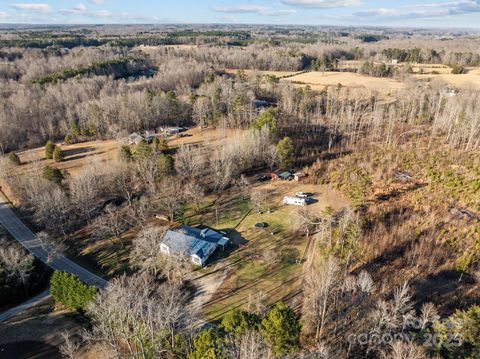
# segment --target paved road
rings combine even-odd
[[[58,270],[65,271],[79,276],[82,281],[88,284],[94,285],[100,288],[105,288],[107,281],[92,273],[86,269],[80,266],[64,256],[60,255],[50,261],[49,260],[48,249],[46,250],[41,240],[37,238],[35,234],[28,229],[10,208],[8,204],[4,202],[0,202],[0,223],[11,235],[15,239],[23,245],[31,254],[39,259],[53,269]]]
[[[8,320],[16,315],[21,312],[39,304],[50,296],[50,290],[48,289],[41,293],[25,302],[0,314],[0,322],[3,322]]]

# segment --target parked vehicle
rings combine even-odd
[[[306,192],[297,192],[296,195],[296,197],[301,198],[307,198],[311,197],[311,194]]]
[[[308,202],[306,198],[302,198],[296,197],[285,196],[283,200],[283,204],[290,205],[303,206],[307,206],[308,204]]]
[[[257,181],[262,182],[268,181],[271,180],[271,176],[267,175],[259,175],[256,177]]]

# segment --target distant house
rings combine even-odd
[[[230,240],[222,233],[208,227],[199,228],[183,225],[181,226],[167,231],[165,234],[160,246],[160,250],[167,255],[176,255],[189,257],[192,263],[200,266],[204,266],[207,260],[216,249],[220,247],[223,251]]]
[[[131,134],[130,134],[128,138],[128,140],[131,145],[135,144],[136,145],[143,141],[145,139],[142,135],[135,132]]]
[[[174,135],[183,132],[187,131],[187,129],[183,127],[173,127],[171,128],[161,128],[161,131],[169,135]]]
[[[145,131],[145,134],[140,134],[135,132],[129,135],[128,140],[130,145],[137,145],[141,142],[145,140],[148,144],[151,144],[156,136],[155,132],[149,131]]]

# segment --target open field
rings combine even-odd
[[[198,45],[188,44],[177,44],[175,45],[160,45],[156,46],[146,45],[141,45],[136,48],[148,54],[154,53],[162,49],[170,49],[187,50],[194,49],[199,47]]]
[[[264,71],[245,69],[241,70],[237,69],[225,69],[225,72],[229,74],[235,75],[240,71],[241,71],[246,74],[245,75],[253,77],[254,76],[274,76],[280,79],[283,78],[294,76],[303,72],[301,71]]]
[[[126,139],[122,140],[99,140],[83,142],[69,145],[58,143],[64,152],[65,156],[64,161],[57,163],[52,160],[48,160],[44,158],[44,147],[23,151],[17,153],[23,164],[17,168],[20,173],[26,173],[32,171],[33,167],[39,164],[41,168],[48,165],[56,167],[62,170],[66,170],[70,175],[74,175],[83,168],[86,163],[93,158],[102,162],[108,162],[113,160],[116,156],[117,150],[121,145],[126,144]],[[242,133],[242,130],[225,129],[205,129],[193,128],[186,131],[187,137],[172,136],[167,139],[170,147],[173,148],[186,144],[208,146],[219,144],[224,140],[238,133]]]
[[[311,185],[290,181],[276,181],[267,183],[254,185],[254,188],[262,188],[270,191],[267,208],[272,210],[259,213],[252,210],[248,200],[232,194],[216,198],[206,207],[202,214],[186,214],[185,219],[191,225],[203,223],[228,232],[235,249],[227,256],[223,258],[219,252],[213,257],[207,267],[201,270],[204,281],[208,282],[208,276],[214,281],[222,280],[221,284],[216,283],[217,291],[213,294],[204,307],[204,311],[208,318],[216,320],[233,308],[246,308],[259,299],[264,305],[280,300],[286,301],[298,309],[301,302],[301,285],[303,265],[299,262],[307,246],[307,238],[294,232],[293,228],[294,214],[300,207],[283,205],[282,200],[285,195],[292,195],[300,191],[313,193],[317,202],[307,207],[311,212],[321,213],[328,205],[337,211],[349,205],[347,199],[338,192],[325,185]],[[258,222],[267,222],[269,227],[260,229],[253,226]],[[305,261],[312,253],[306,253]],[[274,259],[269,258],[273,255]]]
[[[353,72],[330,71],[326,72],[317,71],[303,72],[241,70],[248,76],[264,76],[269,75],[274,76],[284,81],[292,82],[295,86],[300,87],[310,86],[311,90],[322,91],[331,86],[337,86],[340,84],[345,87],[387,93],[407,88],[407,84],[399,79],[395,78],[388,78],[374,77]],[[471,89],[476,90],[480,89],[480,68],[470,67],[467,68],[468,73],[457,75],[451,74],[451,68],[445,65],[429,64],[416,64],[412,66],[413,72],[411,78],[415,80],[429,81],[441,85],[446,85],[468,90]],[[340,69],[356,69],[362,65],[362,61],[342,61],[338,64]],[[232,69],[228,69],[224,72],[231,74],[235,74],[240,70]],[[389,66],[399,67],[404,65],[403,64]]]
[[[355,73],[345,72],[321,72],[315,71],[313,72],[309,72],[290,77],[283,81],[290,81],[298,85],[310,85],[311,88],[315,90],[322,90],[329,86],[336,86],[340,84],[343,86],[354,88],[365,88],[363,89],[382,91],[397,90],[405,88],[405,84],[398,80],[390,78],[379,78]]]
[[[450,73],[448,74],[430,75],[432,74],[422,74],[414,75],[414,78],[424,80],[428,80],[432,82],[443,82],[449,85],[457,88],[462,89],[480,90],[480,68],[474,68],[469,70],[467,74],[459,74],[455,75]]]
[[[453,68],[442,64],[423,64],[413,63],[415,64],[410,64],[414,73],[433,74],[450,74]],[[361,67],[366,62],[359,60],[346,60],[344,61],[340,61],[338,65],[338,69],[343,70],[355,70]],[[394,64],[386,62],[386,65],[398,68],[408,65],[408,63],[404,63]],[[374,65],[380,65],[384,63],[380,61],[373,61]]]

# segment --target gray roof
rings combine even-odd
[[[164,234],[163,242],[171,248],[175,252],[182,255],[197,255],[204,263],[208,257],[208,254],[212,253],[218,245],[223,246],[229,241],[223,235],[223,234],[207,227],[205,228],[196,228],[184,225],[177,228],[169,230]]]

